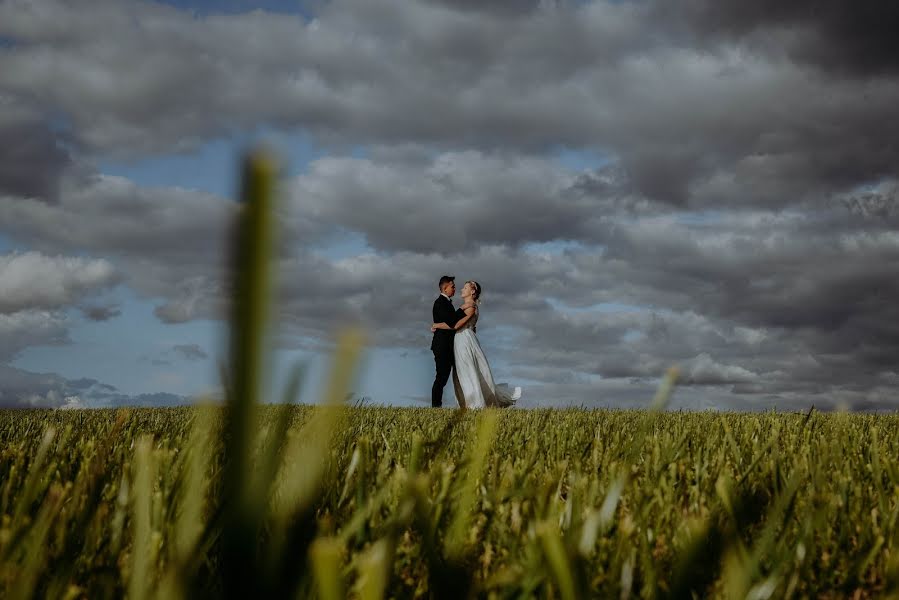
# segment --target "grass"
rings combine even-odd
[[[247,160],[233,261],[230,363],[224,377],[226,405],[167,409],[63,411],[0,411],[0,596],[7,598],[164,598],[243,597],[336,598],[434,597],[555,598],[614,597],[687,598],[896,597],[899,586],[899,446],[899,415],[664,413],[676,373],[670,373],[648,411],[521,410],[467,412],[343,406],[364,340],[359,332],[347,331],[338,336],[327,394],[318,407],[292,406],[302,373],[297,369],[276,405],[262,405],[273,274],[270,257],[275,244],[276,165],[266,154],[254,154]]]
[[[896,589],[899,470],[896,464],[899,417],[870,415],[662,413],[647,426],[645,412],[564,410],[455,412],[399,408],[270,407],[258,411],[259,440],[246,462],[251,473],[262,469],[270,443],[286,420],[281,461],[259,513],[248,517],[242,586],[276,595],[368,598],[426,596],[560,597],[753,597],[879,597]],[[0,588],[7,597],[119,597],[230,596],[226,528],[235,526],[222,491],[228,438],[203,441],[197,429],[225,430],[225,410],[184,408],[113,411],[8,411],[0,413],[0,509],[4,515],[0,543]]]

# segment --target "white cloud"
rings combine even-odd
[[[79,396],[75,395],[65,396],[62,406],[61,404],[57,409],[64,410],[68,410],[88,408],[84,402]]]
[[[115,269],[109,261],[102,259],[88,259],[79,257],[49,256],[31,251],[22,253],[16,252],[0,256],[0,313],[9,314],[28,309],[57,309],[74,303],[87,294],[113,285],[117,279]]]
[[[758,375],[742,367],[722,364],[716,361],[707,353],[701,353],[683,365],[683,383],[704,385],[711,384],[746,383],[754,382],[759,379]]]

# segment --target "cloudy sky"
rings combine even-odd
[[[850,407],[863,410],[899,408],[899,36],[899,5],[890,1],[625,0],[582,2],[392,0],[139,2],[130,0],[0,0],[0,406],[169,404],[216,391],[226,340],[224,327],[226,237],[235,212],[236,167],[242,151],[262,139],[279,149],[283,167],[278,350],[271,367],[276,390],[288,366],[300,360],[312,368],[303,400],[313,401],[334,330],[344,323],[364,322],[372,342],[356,393],[381,404],[427,404],[434,369],[428,327],[438,277],[446,273],[481,282],[484,292],[479,335],[498,380],[524,385],[523,406],[645,406],[667,366],[678,365],[683,372],[674,407],[752,410]]]

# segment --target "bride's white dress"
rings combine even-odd
[[[492,372],[474,331],[479,315],[477,307],[475,313],[454,335],[454,358],[453,381],[456,399],[461,408],[508,407],[521,397],[521,387],[516,387],[511,395],[504,388],[509,387],[504,384],[496,385]]]

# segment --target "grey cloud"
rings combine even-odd
[[[185,273],[185,277],[181,278],[167,295],[169,299],[154,309],[154,315],[163,322],[172,324],[185,322],[212,314],[216,316],[221,316],[223,311],[221,298],[224,282],[211,276],[195,275],[189,275]]]
[[[0,201],[0,226],[5,234],[48,253],[78,251],[109,258],[141,296],[161,299],[155,314],[167,324],[223,316],[227,291],[224,240],[237,206],[213,196],[168,188],[142,189],[122,179],[78,172],[53,153],[51,114],[66,122],[68,151],[94,157],[169,152],[260,125],[309,131],[336,153],[359,145],[372,149],[365,158],[323,157],[293,181],[293,202],[278,215],[287,232],[279,260],[283,343],[324,344],[339,321],[366,322],[382,346],[427,347],[429,310],[438,274],[452,272],[485,285],[483,344],[523,376],[545,381],[539,401],[640,402],[651,395],[651,381],[673,363],[681,364],[689,405],[807,407],[810,397],[818,406],[887,406],[892,357],[899,355],[896,329],[897,213],[899,81],[896,77],[892,7],[865,5],[844,16],[842,5],[741,6],[696,0],[678,5],[674,16],[661,3],[549,3],[521,12],[466,2],[421,3],[331,2],[313,20],[262,14],[201,18],[157,5],[116,2],[77,8],[49,2],[0,6],[0,34],[24,42],[0,51],[0,94],[38,112],[21,120],[39,134],[28,155],[46,161],[55,204],[36,199],[43,185],[32,172]],[[0,356],[12,356],[29,344],[65,339],[51,314],[44,335],[11,326]],[[561,147],[591,150],[605,162],[576,174],[543,157]],[[372,251],[336,261],[315,250],[349,231],[366,239]],[[596,312],[599,303],[626,303],[649,310]]]
[[[504,16],[527,15],[541,6],[541,0],[494,0],[490,2],[482,2],[478,0],[428,0],[431,2],[455,10],[473,11]]]
[[[89,388],[99,383],[96,379],[88,378],[81,378],[76,380],[71,380],[67,383],[72,387],[80,390]]]
[[[367,159],[327,158],[312,162],[308,173],[295,179],[291,187],[293,210],[323,224],[322,229],[335,224],[362,233],[372,247],[389,251],[452,252],[483,244],[518,244],[559,240],[597,240],[608,214],[627,212],[638,214],[652,212],[653,204],[642,197],[630,193],[620,170],[613,166],[582,173],[573,173],[546,159],[485,154],[477,151],[442,154],[427,164],[379,163]]]
[[[160,352],[154,356],[142,356],[138,360],[143,363],[148,363],[154,366],[173,366],[175,363],[172,357],[186,361],[199,361],[208,358],[209,354],[197,344],[175,344],[167,350]]]
[[[11,235],[39,246],[42,239],[51,240],[54,247],[104,251],[114,246],[119,254],[144,257],[159,252],[166,258],[191,263],[201,262],[211,253],[221,253],[223,235],[235,210],[234,204],[209,194],[174,188],[141,188],[126,179],[112,176],[95,175],[86,181],[65,180],[65,193],[57,206],[49,206],[32,200],[21,198],[4,202],[0,215],[0,225]]]
[[[54,408],[64,404],[67,393],[66,379],[58,375],[49,373],[33,373],[0,364],[0,407],[7,408]],[[72,390],[77,393],[78,389]]]
[[[839,73],[819,73],[804,63],[779,60],[765,48],[745,47],[742,31],[754,31],[771,46],[792,49],[790,36],[766,35],[798,22],[838,57],[862,47],[864,56],[885,56],[896,9],[880,5],[848,10],[837,4],[813,12],[807,5],[768,11],[696,1],[684,4],[597,2],[548,4],[516,16],[473,12],[467,3],[442,5],[384,0],[362,3],[345,0],[326,4],[314,19],[259,13],[201,18],[156,4],[106,3],[85,8],[53,3],[25,10],[6,7],[1,34],[28,41],[0,55],[0,88],[15,98],[31,98],[49,114],[65,114],[74,135],[89,152],[117,155],[189,148],[206,139],[266,123],[280,129],[298,128],[315,133],[320,141],[346,148],[362,143],[427,144],[437,148],[544,152],[560,145],[601,151],[619,161],[636,193],[679,206],[783,206],[842,192],[897,174],[899,125],[891,116],[899,99],[899,84],[888,69],[863,80]],[[683,35],[683,27],[721,32],[721,36]],[[154,59],[139,71],[132,68],[140,56]],[[243,44],[243,40],[267,39],[266,45]],[[675,5],[679,14],[658,16]],[[140,27],[144,19],[160,27]],[[264,96],[245,92],[265,88]],[[74,76],[89,70],[94,78]]]
[[[510,350],[509,358],[519,365],[537,364],[537,359],[545,368],[566,369],[613,379],[642,379],[659,377],[670,366],[680,365],[683,374],[682,383],[689,385],[737,383],[756,379],[758,375],[741,366],[721,364],[721,360],[737,360],[758,369],[765,369],[766,365],[752,363],[752,351],[729,328],[726,323],[718,323],[692,313],[658,315],[646,312],[583,312],[572,315],[548,310],[532,316],[522,315],[530,332]],[[704,349],[716,354],[716,360]]]
[[[782,3],[772,0],[748,4],[738,1],[690,0],[674,4],[659,2],[657,6],[662,19],[686,22],[696,31],[728,40],[738,36],[755,44],[756,49],[765,50],[764,41],[771,45],[772,36],[780,42],[781,49],[794,59],[809,62],[822,68],[863,75],[899,71],[899,44],[894,33],[899,27],[899,8],[894,3],[874,1],[860,2],[817,2],[810,0]]]
[[[0,255],[0,364],[13,360],[28,348],[35,346],[62,345],[70,343],[68,318],[62,310],[82,298],[114,285],[120,279],[110,262],[102,259],[90,259],[79,257],[49,256],[36,252],[31,251]],[[46,394],[53,390],[48,389],[34,397],[48,402]],[[91,380],[78,380],[72,386],[92,385]],[[38,200],[30,200],[51,210],[58,209],[53,205],[46,205]]]
[[[57,204],[50,205],[29,199],[11,199],[0,204],[0,231],[24,243],[47,252],[85,251],[109,257],[103,264],[111,270],[113,262],[118,273],[114,280],[129,284],[141,294],[168,299],[156,312],[166,322],[179,322],[199,316],[196,305],[199,293],[215,305],[205,307],[204,316],[221,309],[223,272],[227,265],[226,242],[236,209],[235,204],[209,194],[174,188],[143,189],[122,178],[95,175],[87,180],[68,180]]]
[[[0,169],[0,195],[19,196],[34,198],[46,201],[55,201],[59,192],[58,183],[62,175],[72,164],[70,154],[64,147],[63,135],[54,132],[40,114],[17,106],[4,97],[0,89]]]
[[[379,346],[427,347],[426,327],[437,274],[449,271],[484,284],[484,343],[514,365],[537,365],[624,380],[654,378],[674,363],[683,365],[686,385],[745,391],[760,381],[752,398],[785,401],[789,398],[848,394],[853,386],[872,385],[897,353],[894,331],[886,324],[897,321],[890,301],[897,246],[892,218],[858,215],[838,201],[818,212],[669,213],[644,200],[619,204],[620,183],[605,184],[601,172],[573,175],[528,161],[563,183],[558,187],[605,208],[603,220],[590,225],[600,246],[581,242],[546,252],[539,243],[502,244],[504,235],[480,234],[473,224],[470,244],[458,243],[449,235],[445,254],[393,250],[333,260],[301,245],[280,256],[278,274],[281,287],[281,336],[326,341],[339,321],[359,321],[375,329]],[[147,252],[154,234],[164,241],[181,231],[176,212],[137,245],[92,222],[100,220],[88,210],[63,231],[43,225],[72,210],[64,196],[58,206],[34,210],[39,204],[22,201],[19,214],[39,243],[75,247],[72,234],[95,226],[94,248],[126,260],[141,277],[133,285],[169,298],[164,306],[186,306],[179,319],[220,318],[222,311],[221,255],[161,244],[157,252]],[[214,249],[213,237],[225,234],[227,205],[189,194],[179,197],[188,212],[203,207],[206,226],[197,232]],[[319,174],[301,183],[321,194],[321,199],[300,195],[298,211],[316,212],[334,198],[339,211],[351,212],[353,203],[339,207],[339,194],[329,191],[334,181]],[[466,185],[476,190],[486,169],[470,166],[457,169],[441,183],[461,193]],[[396,211],[378,209],[352,225],[362,233],[387,231]],[[589,307],[607,301],[661,309],[653,313],[593,314]],[[542,240],[559,240],[579,233],[571,222],[553,222]],[[485,193],[477,209],[502,219],[502,212]],[[318,214],[320,233],[349,218]],[[419,236],[417,228],[398,228],[391,243],[400,248],[405,235]],[[105,203],[114,215],[117,203],[145,197],[141,191]],[[512,223],[528,219],[528,202],[508,216]],[[432,221],[428,211],[441,209],[422,204],[419,225]],[[403,181],[382,165],[386,181]],[[498,326],[512,332],[505,338],[493,337]],[[330,176],[340,179],[351,169],[341,167]],[[865,401],[864,390],[845,397]],[[429,178],[413,178],[427,189]],[[474,154],[469,166],[484,157]]]
[[[81,311],[86,318],[92,321],[100,322],[109,320],[113,318],[121,316],[122,312],[120,306],[116,305],[90,305],[86,306],[82,306]]]
[[[852,194],[846,194],[841,200],[848,210],[863,217],[876,217],[893,220],[899,218],[899,184],[895,181],[890,182],[882,182],[877,188]]]
[[[663,261],[654,253],[641,260],[639,251],[633,251],[631,264],[595,260],[599,286],[614,286],[614,278],[627,282],[618,288],[617,295],[640,305],[662,302],[678,311],[697,311],[717,325],[707,336],[691,341],[691,332],[703,331],[691,325],[687,332],[670,329],[685,317],[683,312],[662,328],[662,337],[653,338],[647,325],[634,327],[655,343],[645,349],[647,358],[630,352],[619,336],[601,330],[596,337],[596,352],[616,357],[611,365],[599,362],[600,374],[641,375],[647,366],[659,373],[667,349],[677,350],[679,354],[668,354],[668,360],[685,360],[684,353],[708,351],[718,360],[727,360],[786,391],[797,381],[821,391],[844,388],[866,381],[869,386],[889,366],[889,358],[899,350],[891,323],[896,322],[895,308],[889,299],[895,295],[888,271],[896,267],[896,254],[890,255],[892,243],[882,239],[879,245],[871,238],[869,260],[863,268],[858,256],[844,254],[846,249],[822,243],[817,255],[809,249],[804,256],[789,256],[790,244],[766,248],[761,244],[747,245],[740,260],[731,260],[730,269],[715,268],[710,257],[693,256],[690,260],[677,260],[688,256],[669,247]],[[554,325],[567,348],[578,342],[578,334]],[[797,235],[793,251],[811,238]],[[652,242],[642,237],[641,245],[650,251]],[[614,272],[607,279],[598,274],[607,269]],[[645,289],[630,286],[644,279]],[[676,340],[673,348],[666,342]]]
[[[27,348],[34,346],[61,345],[69,343],[68,326],[65,315],[49,311],[31,310],[24,310],[9,314],[0,314],[0,364],[12,360]]]
[[[203,360],[203,359],[208,358],[208,354],[197,344],[180,344],[172,347],[172,351],[189,361]]]
[[[62,2],[44,2],[39,5],[14,2],[0,6],[0,33],[20,42],[0,55],[0,86],[16,97],[28,98],[49,111],[61,110],[80,144],[125,155],[161,147],[185,149],[198,145],[206,136],[256,124],[254,105],[276,121],[289,104],[298,102],[308,110],[316,110],[315,84],[303,98],[303,74],[294,61],[303,48],[304,28],[301,18],[260,13],[240,16],[212,16],[204,18],[158,4],[131,2],[98,2],[76,8]],[[247,38],[267,39],[265,45],[244,44]],[[269,88],[274,94],[257,95],[247,90]],[[142,57],[140,75],[132,66]],[[231,84],[235,78],[242,81],[239,89]]]
[[[191,398],[167,393],[160,393],[131,395],[118,393],[113,386],[88,378],[69,380],[55,373],[36,373],[0,364],[0,408],[85,408],[135,406],[172,406],[190,404]]]
[[[737,365],[726,365],[716,362],[709,354],[704,352],[698,355],[686,363],[683,368],[684,373],[683,382],[687,384],[699,384],[703,385],[745,382],[751,382],[758,379],[759,375]]]
[[[545,284],[550,286],[556,262],[521,255],[505,247],[485,247],[478,250],[447,255],[399,252],[389,255],[366,254],[333,261],[308,252],[280,262],[282,330],[323,338],[329,337],[335,324],[342,321],[360,322],[378,328],[378,344],[386,346],[427,346],[426,340],[430,335],[424,325],[430,322],[430,306],[437,294],[437,278],[444,272],[455,273],[459,278],[473,276],[485,283],[485,303],[525,310],[531,309],[528,285],[546,275]]]
[[[484,343],[514,365],[543,365],[615,379],[653,378],[673,364],[680,364],[687,387],[715,386],[721,406],[738,406],[755,400],[793,405],[803,398],[861,400],[891,366],[889,358],[898,355],[897,338],[890,323],[898,322],[892,300],[897,293],[888,274],[897,268],[896,235],[887,229],[872,232],[848,213],[835,211],[808,219],[789,215],[761,214],[683,223],[671,218],[618,223],[602,248],[585,247],[550,255],[498,247],[441,257],[406,253],[362,256],[333,262],[308,256],[283,265],[288,281],[303,281],[302,289],[286,290],[285,322],[299,334],[327,336],[327,323],[353,318],[378,326],[379,345],[413,346],[427,342],[415,325],[427,317],[433,274],[452,271],[463,277],[475,276],[486,286],[482,328]],[[596,312],[587,307],[601,302],[628,302],[640,307],[664,306],[663,312]],[[517,332],[510,341],[495,343],[491,328],[510,327]],[[755,397],[726,400],[731,388],[744,391],[757,388]],[[571,309],[555,309],[546,300],[554,298],[570,305]],[[843,224],[838,243],[833,243],[834,220]],[[825,233],[815,233],[823,222]]]
[[[0,206],[0,222],[15,238],[48,251],[86,249],[110,257],[137,292],[165,300],[156,309],[157,316],[165,322],[181,322],[198,318],[221,318],[224,313],[226,240],[234,212],[234,205],[204,194],[168,189],[142,190],[119,178],[94,177],[84,190],[73,186],[55,207],[24,199]],[[440,236],[447,251],[518,235],[520,240],[586,236],[591,207],[612,211],[619,204],[627,211],[631,201],[626,197],[610,199],[587,193],[581,177],[552,167],[549,161],[482,156],[478,153],[448,156],[442,161],[435,161],[414,201],[421,216],[397,230],[388,184],[403,182],[390,166],[371,165],[383,171],[386,184],[372,200],[376,206],[366,211],[354,204],[358,195],[341,201],[339,181],[359,165],[353,161],[332,161],[341,166],[328,176],[319,174],[304,180],[300,203],[286,208],[280,222],[287,224],[286,241],[308,248],[307,240],[327,239],[352,223],[346,223],[354,212],[367,213],[355,226],[376,240],[415,247],[406,234],[421,236],[420,247],[437,238],[424,230],[439,219],[431,215],[434,205],[421,202],[437,185],[467,196],[453,200],[451,191],[444,192],[448,201],[459,203],[450,218],[462,221],[458,238],[449,232]],[[313,252],[302,251],[295,257],[290,249],[282,255],[282,279],[286,296],[302,297],[309,282],[325,286],[322,311],[333,317],[335,307],[345,304],[348,309],[373,298],[372,294],[358,295],[339,278],[345,269],[366,268],[317,258]],[[540,182],[527,171],[536,170],[544,179],[558,181],[557,216],[540,204],[540,197],[529,189]],[[610,190],[618,185],[610,174],[592,174],[590,182],[606,181]],[[510,212],[502,203],[510,194],[523,197],[516,210]],[[389,261],[376,260],[384,268],[385,284],[397,276]],[[436,254],[425,261],[441,272],[446,261]],[[415,254],[403,253],[411,271],[418,268]],[[538,230],[543,217],[555,218],[545,233]],[[501,179],[520,180],[504,192]],[[434,286],[424,276],[412,275],[428,289]],[[302,310],[314,316],[318,308],[306,304]],[[465,215],[466,209],[479,211],[473,218]],[[507,169],[491,175],[490,168]],[[489,190],[485,193],[477,191],[481,184]]]

